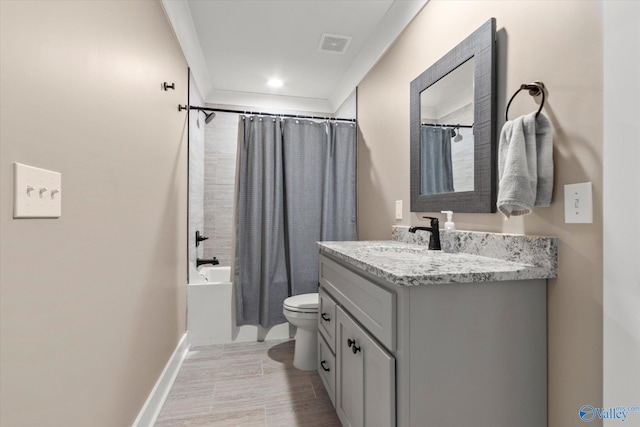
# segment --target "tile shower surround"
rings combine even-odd
[[[196,249],[195,242],[195,231],[204,231],[204,147],[205,143],[204,122],[202,113],[192,110],[189,114],[189,207],[188,230],[188,259],[195,264],[197,257],[203,258],[203,251],[201,246]],[[202,105],[203,102],[198,89],[192,79],[189,94],[191,105]],[[199,117],[200,126],[196,125]]]
[[[341,425],[329,398],[316,371],[300,371],[293,367],[294,340],[222,344],[191,349],[164,404],[155,426],[159,427],[192,426],[259,426],[276,427],[298,426],[313,427]]]
[[[238,114],[216,112],[216,117],[205,128],[204,145],[204,235],[210,238],[204,242],[204,258],[217,257],[221,265],[231,265],[233,231],[235,226],[234,220],[235,183],[238,129]]]

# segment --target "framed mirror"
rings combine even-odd
[[[414,80],[410,84],[410,191],[412,212],[437,212],[443,210],[482,213],[496,212],[496,139],[495,20],[493,17]]]

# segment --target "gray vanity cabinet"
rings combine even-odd
[[[320,352],[318,370],[331,397],[343,426],[421,427],[462,426],[487,427],[537,427],[546,425],[546,283],[544,279],[493,281],[470,283],[437,283],[409,286],[395,285],[337,258],[321,253],[320,268],[320,299],[325,301],[327,314],[335,307],[332,327],[319,324]],[[333,332],[333,337],[327,337],[327,329]]]

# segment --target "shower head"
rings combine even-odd
[[[206,111],[211,109],[203,107],[194,106],[190,106],[191,111],[192,110],[197,110],[205,115],[205,124],[209,124],[215,117],[215,115],[216,115],[214,111],[208,112]]]
[[[460,128],[458,126],[457,129],[457,133],[454,132],[454,136],[453,141],[455,142],[459,142],[463,140],[463,137],[460,132]]]
[[[207,124],[211,122],[215,117],[215,112],[212,112],[208,114],[207,113],[203,111],[203,112],[205,115],[205,124]]]

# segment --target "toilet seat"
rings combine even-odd
[[[283,303],[283,309],[291,312],[304,313],[318,313],[318,306],[319,302],[318,293],[309,293],[307,294],[302,294],[286,298]]]

